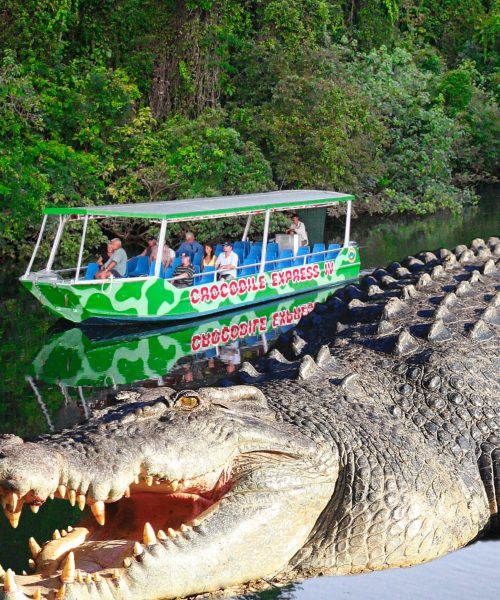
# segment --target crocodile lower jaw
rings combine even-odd
[[[54,531],[52,538],[41,546],[31,537],[29,543],[31,554],[30,566],[35,573],[28,575],[17,576],[9,569],[4,575],[4,591],[21,594],[28,598],[42,599],[65,598],[65,585],[74,581],[91,584],[105,578],[119,580],[135,560],[140,560],[144,547],[185,536],[194,527],[200,525],[204,518],[218,508],[219,501],[232,485],[225,469],[218,470],[188,481],[168,481],[145,475],[130,486],[130,490],[120,500],[100,502],[97,511],[94,503],[90,505],[94,517],[87,513],[78,526]],[[60,486],[55,496],[73,502]]]

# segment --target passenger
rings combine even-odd
[[[298,235],[299,246],[304,246],[308,245],[308,235],[304,224],[299,219],[298,214],[293,214],[292,219],[292,223],[290,227],[287,231],[288,234]]]
[[[162,261],[165,269],[169,267],[173,262],[175,258],[175,251],[170,248],[169,244],[166,241],[164,244],[162,256]],[[150,265],[156,259],[158,252],[158,245],[155,239],[155,244],[151,251],[150,260]]]
[[[178,278],[172,281],[173,285],[179,288],[185,288],[191,286],[193,282],[195,272],[194,268],[191,263],[190,255],[186,252],[181,253],[181,264],[177,266],[173,273],[172,278]]]
[[[148,236],[147,239],[147,247],[141,252],[140,256],[146,256],[150,258],[150,264],[151,262],[151,256],[153,249],[157,246],[157,242],[156,238],[152,236]]]
[[[224,251],[218,256],[216,263],[216,268],[219,273],[218,278],[221,279],[232,279],[237,276],[238,256],[235,252],[232,251],[233,243],[228,241],[224,243]]]
[[[194,259],[195,255],[199,254],[203,255],[204,250],[201,244],[196,240],[194,235],[191,231],[187,231],[185,235],[185,241],[179,246],[178,251],[179,255],[188,252],[192,261]]]
[[[102,270],[103,268],[105,263],[111,256],[113,252],[112,246],[110,242],[107,245],[106,251],[101,253],[99,257],[96,262]]]
[[[214,249],[212,245],[207,243],[204,247],[204,251],[205,250],[201,265],[201,271],[203,271],[207,266],[211,267],[215,266],[216,260],[214,253]]]
[[[112,254],[104,264],[99,272],[96,273],[96,279],[108,279],[111,275],[116,278],[122,278],[126,276],[127,262],[127,255],[122,246],[121,240],[115,237],[109,244]]]

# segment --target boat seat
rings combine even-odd
[[[216,281],[215,272],[215,267],[213,266],[206,266],[199,278],[199,280],[198,284],[205,284],[212,283]]]
[[[279,255],[279,259],[277,265],[277,269],[283,269],[288,268],[292,266],[293,258],[293,251],[290,249],[285,249],[281,251]]]
[[[195,253],[193,260],[192,259],[193,266],[197,266],[196,265],[200,266],[202,262],[203,258],[203,254],[199,253],[197,253],[196,255]]]
[[[297,251],[297,253],[294,258],[292,263],[294,267],[300,267],[305,264],[306,260],[306,256],[311,252],[311,248],[308,246],[301,246]]]
[[[217,244],[215,247],[214,254],[216,258],[223,252],[223,245],[221,244]]]
[[[174,269],[181,264],[181,258],[179,257],[175,257],[173,261],[171,266],[174,268],[172,269]]]
[[[328,245],[328,249],[326,255],[326,259],[329,260],[333,260],[338,256],[341,247],[340,244],[332,243]]]
[[[170,279],[173,275],[174,269],[171,265],[170,267],[168,267],[165,273],[165,279]]]
[[[148,275],[150,270],[149,257],[145,256],[138,256],[135,262],[135,268],[131,269],[129,265],[129,277],[134,277]]]
[[[99,270],[100,268],[97,262],[92,262],[87,265],[86,273],[83,279],[86,280],[91,280],[95,279],[95,275]]]
[[[155,268],[156,261],[153,261],[149,269],[149,276],[154,276]],[[159,276],[162,278],[166,277],[165,276],[165,271],[163,263],[161,263],[160,268],[160,272]]]
[[[133,272],[135,269],[138,260],[140,255],[139,255],[131,257],[127,262],[127,265],[129,272]]]
[[[312,254],[308,259],[308,263],[316,263],[321,262],[324,260],[325,256],[325,244],[321,243],[316,243],[313,247]]]
[[[249,257],[245,259],[244,258],[243,265],[239,271],[238,276],[247,276],[252,275],[256,273],[256,267],[255,265],[256,261],[253,257]],[[254,265],[252,266],[246,266],[248,265]]]

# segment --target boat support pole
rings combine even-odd
[[[46,271],[51,271],[55,258],[60,242],[62,235],[64,227],[69,217],[66,215],[60,215],[59,219],[59,225],[53,244],[49,258],[46,267]]]
[[[252,214],[249,214],[247,220],[243,235],[242,237],[242,241],[246,241],[248,237],[249,232],[252,220]]]
[[[267,247],[268,236],[269,230],[270,210],[268,209],[265,213],[263,240],[261,255],[261,262],[259,272],[263,274],[265,267],[265,262]]]
[[[350,237],[351,214],[351,208],[352,202],[349,200],[347,203],[346,221],[345,228],[344,247],[347,247],[349,245]]]
[[[79,253],[75,277],[75,281],[76,283],[79,279],[84,248],[87,230],[89,216],[85,215],[83,226],[82,236]]]
[[[25,278],[29,275],[38,251],[44,231],[47,219],[46,213],[43,218],[41,228],[30,260],[29,264],[25,273]]]
[[[155,268],[154,275],[157,279],[160,276],[161,265],[163,261],[163,250],[165,242],[166,232],[167,226],[167,222],[164,218],[161,222],[160,232],[158,242],[158,247],[156,259],[155,264]]]

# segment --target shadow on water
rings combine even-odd
[[[177,327],[138,329],[108,328],[105,335],[95,329],[58,324],[20,285],[12,272],[0,273],[0,330],[2,337],[0,352],[2,368],[0,414],[0,433],[15,433],[24,437],[30,437],[71,426],[86,419],[96,409],[109,405],[115,392],[124,387],[166,385],[177,389],[219,384],[238,369],[243,361],[255,359],[266,352],[283,332],[292,327],[319,302],[323,302],[333,290],[312,293],[238,312]],[[353,236],[362,246],[362,264],[364,269],[385,264],[421,250],[467,243],[474,238],[499,234],[499,206],[495,188],[487,188],[482,193],[483,200],[479,206],[467,208],[461,215],[441,214],[423,218],[407,217],[382,218],[364,217],[353,222]],[[262,600],[287,600],[338,596],[375,597],[400,597],[407,584],[419,593],[418,576],[406,575],[402,578],[393,570],[380,577],[324,578],[248,596]],[[27,568],[28,555],[27,542],[31,534],[40,541],[49,539],[54,529],[73,525],[81,519],[81,513],[60,500],[48,501],[36,516],[25,510],[18,529],[14,531],[0,515],[0,563],[19,572]],[[444,565],[426,570],[443,599],[450,573],[456,578],[467,549],[434,563]],[[326,240],[334,241],[342,232],[329,222]],[[500,559],[500,540],[491,545],[498,563]],[[485,544],[481,542],[469,557],[484,551]],[[419,573],[425,566],[400,572]],[[488,577],[499,577],[491,571]],[[430,593],[424,597],[438,597]]]

